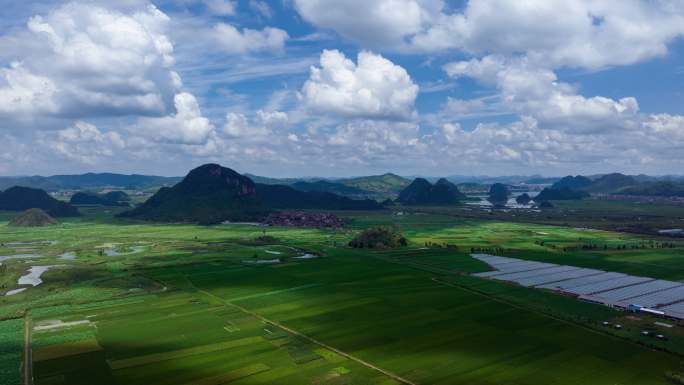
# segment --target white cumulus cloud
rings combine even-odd
[[[320,58],[320,67],[312,66],[310,76],[302,88],[301,93],[304,104],[312,110],[319,113],[330,113],[342,116],[381,119],[410,119],[414,113],[415,100],[418,93],[418,87],[412,80],[406,70],[381,56],[367,51],[359,52],[356,63],[346,58],[344,54],[336,50],[324,50]]]
[[[57,87],[51,79],[30,73],[20,62],[14,62],[7,68],[0,69],[0,101],[0,114],[20,114],[25,116],[36,113],[54,113],[58,111],[58,105],[54,95],[57,93]]]
[[[119,133],[115,132],[101,132],[95,125],[82,121],[77,121],[74,125],[50,135],[48,138],[44,138],[43,142],[57,154],[67,159],[90,165],[95,164],[104,158],[111,157],[117,154],[125,148],[125,142]]]
[[[279,28],[267,27],[261,30],[257,30],[245,28],[241,31],[232,25],[224,23],[217,23],[210,32],[211,37],[217,42],[219,48],[228,53],[237,54],[241,54],[264,51],[271,52],[279,52],[283,50],[285,43],[290,37],[287,32]]]
[[[370,46],[376,48],[387,45],[395,47],[403,45],[404,38],[420,32],[430,17],[430,13],[441,8],[441,1],[395,0],[377,0],[373,1],[357,0],[338,1],[334,0],[295,0],[294,3],[297,10],[304,19],[319,27],[334,30],[343,36]]]
[[[30,41],[12,64],[0,70],[0,98],[7,103],[0,107],[0,113],[11,114],[12,109],[18,112],[31,113],[36,117],[47,114],[60,116],[97,117],[135,114],[162,115],[170,108],[176,90],[180,85],[178,76],[173,70],[173,47],[165,33],[169,19],[166,15],[151,5],[130,13],[86,3],[67,3],[44,15],[36,15],[28,21],[26,29],[17,33],[16,39],[25,39]]]
[[[365,47],[380,48],[409,52],[435,52],[453,49],[478,54],[524,54],[535,60],[557,67],[567,66],[589,68],[601,68],[606,66],[630,64],[666,54],[668,43],[684,34],[684,9],[676,2],[665,0],[625,0],[617,2],[612,0],[467,0],[463,6],[454,10],[441,0],[378,0],[370,2],[359,0],[295,0],[296,9],[304,19],[321,28],[331,29]]]
[[[280,111],[267,111],[259,109],[256,113],[254,117],[250,118],[242,113],[229,112],[226,116],[223,132],[232,138],[241,138],[247,141],[261,141],[268,140],[276,135],[277,131],[286,128],[289,122],[289,118],[287,113]]]
[[[630,123],[637,115],[639,108],[638,103],[634,97],[626,97],[616,100],[600,96],[584,97],[572,86],[559,80],[552,70],[531,64],[526,58],[509,59],[499,56],[487,56],[481,59],[449,63],[444,68],[450,77],[471,77],[485,84],[492,84],[498,89],[503,107],[521,114],[535,117],[543,127],[556,128],[582,133],[616,129],[628,127]],[[482,100],[473,100],[472,104],[477,105]],[[468,101],[460,101],[461,105],[467,105]]]
[[[139,135],[154,141],[158,142],[193,145],[198,145],[205,144],[210,137],[215,128],[211,122],[202,115],[199,105],[195,97],[188,93],[179,93],[174,98],[176,113],[171,115],[162,117],[141,117],[129,130],[132,135]]]
[[[235,14],[236,8],[236,2],[232,0],[204,0],[205,5],[210,12],[215,15],[220,16],[230,16]]]

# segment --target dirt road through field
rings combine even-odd
[[[33,385],[32,359],[31,338],[31,332],[30,319],[27,313],[24,317],[24,358],[23,369],[24,385]]]
[[[410,385],[418,385],[418,384],[385,369],[379,367],[357,357],[333,347],[295,330],[287,327],[275,321],[266,318],[241,306],[225,300],[213,294],[203,290],[198,290],[201,292],[216,299],[220,300],[227,305],[236,308],[243,312],[261,320],[261,321],[275,326],[293,335],[295,335],[308,341],[314,344],[334,352],[346,358],[356,362],[366,367],[379,372],[403,384]]]

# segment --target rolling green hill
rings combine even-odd
[[[573,176],[567,176],[552,185],[551,188],[557,190],[563,189],[580,190],[592,193],[616,193],[623,189],[641,184],[638,180],[630,176],[618,173],[611,173],[599,177],[593,180],[587,177],[581,175]]]
[[[382,209],[382,206],[374,200],[367,199],[363,200],[354,199],[329,192],[311,191],[307,192],[297,190],[289,186],[256,184],[257,195],[265,208],[270,209],[311,209],[334,210],[373,210]]]
[[[178,184],[170,188],[166,187],[161,189],[146,202],[133,210],[121,214],[122,217],[167,222],[219,223],[226,220],[235,221],[248,221],[261,220],[271,209],[314,209],[337,210],[382,209],[381,205],[371,200],[355,200],[327,192],[306,192],[297,190],[289,186],[261,184],[255,184],[251,179],[232,170],[216,164],[206,164],[193,170]]]
[[[352,186],[348,186],[344,184],[320,180],[320,181],[311,182],[299,181],[289,185],[293,188],[300,191],[309,192],[327,192],[347,196],[359,197],[372,195],[371,192]]]
[[[342,184],[348,186],[371,192],[381,194],[391,195],[398,194],[412,182],[410,180],[391,173],[386,173],[386,174],[374,176],[368,176],[338,180],[337,182]]]
[[[536,202],[543,202],[557,200],[579,200],[590,196],[586,191],[579,190],[575,190],[568,188],[545,188],[536,196],[532,199]]]
[[[550,188],[557,189],[567,188],[572,189],[582,189],[587,187],[592,184],[592,180],[586,177],[581,175],[575,176],[567,176],[554,183]]]
[[[494,183],[490,188],[488,196],[488,200],[495,205],[505,205],[507,202],[510,195],[510,191],[506,185],[501,183]]]
[[[457,186],[443,178],[440,179],[433,185],[425,179],[421,178],[416,178],[411,184],[401,191],[397,200],[400,203],[407,205],[452,205],[457,204],[466,198],[464,194],[460,192]]]
[[[191,170],[181,182],[171,187],[162,188],[143,204],[130,211],[124,212],[120,216],[132,218],[164,222],[183,222],[216,223],[226,220],[253,220],[265,214],[265,210],[257,197],[256,186],[250,179],[232,170],[216,164],[207,164]]]
[[[589,192],[604,193],[612,193],[631,186],[639,185],[639,182],[633,178],[633,177],[618,173],[611,173],[603,176],[595,180],[589,185],[584,188],[583,189]]]
[[[7,226],[18,227],[40,227],[53,225],[59,223],[42,209],[33,208],[25,211],[20,214],[9,222]]]
[[[8,189],[0,193],[0,210],[17,211],[27,210],[33,208],[38,208],[43,210],[53,217],[62,217],[79,216],[78,210],[68,203],[60,201],[52,197],[43,190],[39,189],[17,186]]]
[[[684,182],[664,181],[659,182],[643,183],[637,186],[632,186],[624,188],[619,191],[621,194],[651,196],[668,197],[684,197]]]

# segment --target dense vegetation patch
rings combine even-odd
[[[278,238],[268,235],[262,235],[252,239],[247,239],[239,240],[238,243],[242,245],[249,246],[257,246],[276,245],[282,243]],[[221,246],[225,245],[225,243],[221,242],[216,244]]]
[[[349,243],[350,246],[356,248],[394,248],[407,246],[408,242],[404,236],[394,229],[390,227],[381,226],[367,229],[355,236]]]
[[[22,331],[23,327],[23,319],[11,319],[13,320],[0,321],[0,384],[17,385],[21,383],[20,368],[23,335]]]
[[[339,228],[345,226],[345,221],[333,214],[328,213],[293,211],[273,212],[267,217],[264,223],[271,226],[298,227],[327,228]]]

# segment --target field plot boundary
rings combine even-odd
[[[234,302],[250,299],[279,294],[289,292],[305,289],[313,287],[321,286],[323,284],[317,283],[313,283],[315,284],[310,284],[294,287],[266,292],[243,296],[241,297],[228,299],[227,301]],[[225,301],[227,300],[222,300]]]
[[[242,368],[236,369],[220,375],[215,376],[192,381],[183,385],[222,385],[260,373],[270,370],[270,367],[262,363],[257,363]]]
[[[334,352],[373,370],[377,371],[394,380],[407,385],[419,385],[392,372],[372,364],[362,359],[333,347],[302,333],[287,327],[275,321],[269,319],[259,314],[217,296],[207,291],[198,289],[199,292],[203,293],[228,305],[240,310],[245,313],[257,318],[263,322],[272,325],[292,334],[302,338],[314,344]]]
[[[595,329],[578,322],[573,321],[555,316],[546,312],[537,310],[500,298],[496,296],[481,292],[472,288],[466,287],[453,282],[446,281],[439,278],[434,277],[430,279],[435,282],[446,286],[464,290],[496,302],[510,306],[517,309],[529,312],[569,325],[580,328],[595,334],[609,337],[613,339],[627,341],[637,346],[644,347],[637,342]]]
[[[101,351],[102,349],[95,337],[90,338],[92,339],[51,345],[41,348],[37,348],[33,358],[33,362],[37,362],[46,361],[59,358],[97,351]]]
[[[124,359],[108,361],[109,367],[113,370],[145,365],[152,363],[186,357],[188,356],[208,353],[236,347],[248,345],[257,342],[263,341],[262,337],[259,336],[255,337],[248,337],[232,341],[227,341],[219,343],[199,346],[167,352],[150,354]]]
[[[514,308],[533,313],[562,323],[580,328],[592,333],[608,337],[612,339],[626,341],[636,346],[644,347],[640,343],[630,339],[624,338],[599,330],[593,328],[578,322],[558,317],[552,314],[509,301],[491,294],[485,293],[470,287],[464,286],[454,282],[446,281],[437,277],[433,277],[429,279],[442,285],[459,289],[469,292],[496,302],[510,306]],[[441,269],[434,269],[430,267],[426,268],[425,266],[418,263],[408,262],[403,262],[379,256],[375,256],[377,259],[409,268],[423,271],[433,273],[437,270],[442,270],[438,273],[442,276],[446,276],[448,272]]]

